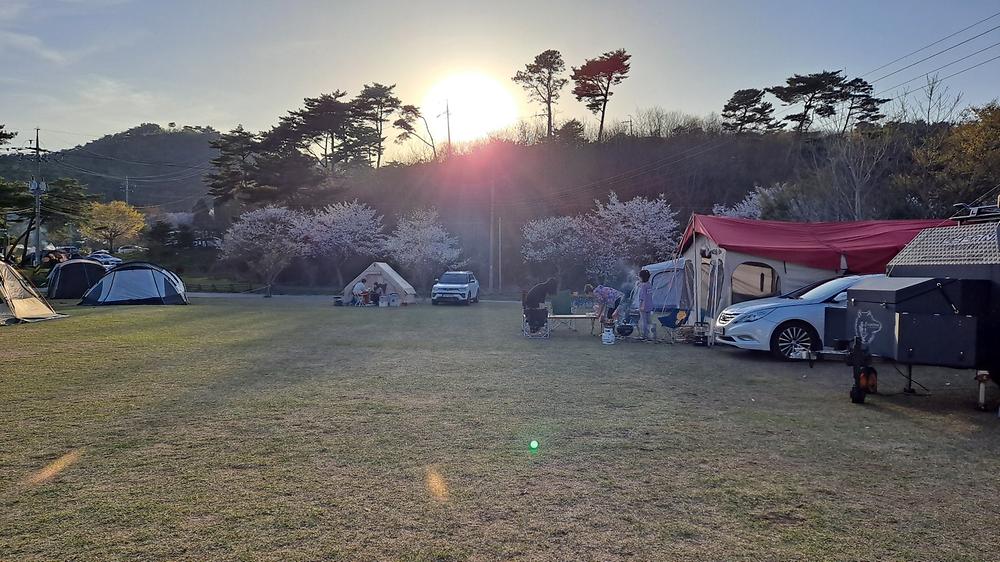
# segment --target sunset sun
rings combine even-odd
[[[445,114],[446,106],[450,114],[451,137],[453,142],[462,142],[482,138],[491,132],[512,125],[518,119],[514,100],[507,88],[492,77],[479,73],[464,73],[449,76],[434,84],[423,99],[422,108],[430,123],[436,139],[444,143],[447,138],[447,122]]]

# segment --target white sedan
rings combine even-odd
[[[99,262],[107,268],[119,265],[124,262],[121,259],[99,251],[86,256],[86,259],[88,259]]]
[[[802,350],[822,350],[824,345],[824,325],[826,309],[832,307],[846,307],[847,289],[864,279],[882,275],[851,275],[814,284],[781,296],[742,302],[728,307],[721,312],[715,324],[715,341],[744,349],[770,351],[778,358],[789,359]]]

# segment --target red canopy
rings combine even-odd
[[[955,224],[948,220],[895,220],[805,223],[746,219],[693,214],[679,248],[683,252],[692,243],[695,233],[704,235],[725,249],[826,270],[840,270],[842,256],[846,257],[847,269],[853,273],[881,273],[892,258],[924,228]]]

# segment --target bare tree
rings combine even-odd
[[[826,166],[831,182],[831,188],[840,200],[842,206],[847,212],[847,216],[853,220],[862,220],[873,217],[867,203],[874,189],[881,185],[881,181],[888,172],[888,156],[894,144],[893,135],[881,130],[869,132],[856,132],[848,135],[829,138],[828,152]]]

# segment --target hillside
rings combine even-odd
[[[89,191],[105,200],[124,199],[125,177],[129,178],[129,203],[143,207],[156,206],[165,211],[188,211],[206,191],[201,178],[216,152],[208,144],[220,135],[213,128],[189,127],[165,129],[155,124],[143,124],[126,131],[106,136],[74,148],[48,153],[43,157],[42,174],[45,178],[67,177],[74,178],[85,184]],[[19,180],[29,180],[35,170],[34,157],[24,155],[0,155],[0,177]]]

